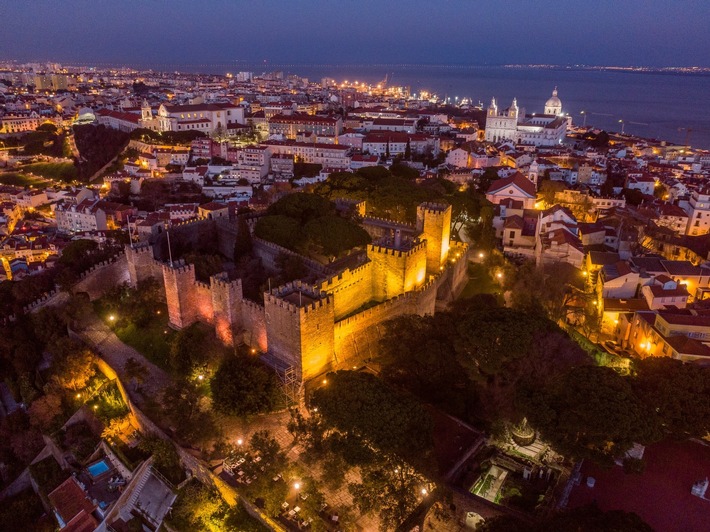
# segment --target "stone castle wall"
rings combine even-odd
[[[258,304],[248,300],[243,300],[241,304],[243,342],[264,353],[268,350],[266,327],[266,315],[264,306]]]
[[[227,274],[219,274],[211,277],[209,291],[211,298],[211,305],[213,312],[213,321],[217,337],[226,345],[233,345],[235,331],[243,327],[242,310],[242,301],[243,297],[241,280],[229,281]]]
[[[127,249],[128,269],[132,282],[159,275],[163,278],[171,326],[178,328],[186,327],[197,321],[213,324],[217,336],[227,345],[241,341],[270,356],[271,363],[281,370],[291,366],[306,380],[346,361],[364,361],[375,356],[385,329],[383,322],[407,314],[433,314],[438,300],[448,302],[456,297],[466,282],[467,245],[448,241],[451,207],[425,204],[417,210],[423,239],[405,251],[375,245],[367,246],[368,261],[356,267],[335,273],[327,266],[305,259],[309,272],[321,278],[313,286],[299,281],[275,289],[264,295],[264,306],[243,299],[241,281],[229,281],[225,273],[213,276],[208,285],[195,280],[194,266],[181,264],[172,267],[153,259],[149,247],[138,246]],[[277,245],[254,238],[254,253],[262,259],[266,268],[275,269],[275,259],[281,253],[296,254]],[[197,235],[207,230],[227,233],[232,230],[224,224],[193,222],[183,227]],[[233,240],[224,238],[225,245],[233,250]],[[381,303],[357,313],[367,303]],[[307,300],[294,299],[300,290]]]
[[[332,274],[333,273],[330,268],[315,261],[302,256],[288,249],[273,243],[264,240],[257,237],[253,237],[253,252],[261,260],[266,270],[277,271],[276,260],[279,255],[283,253],[288,255],[300,257],[303,261],[310,274],[320,277]]]
[[[332,358],[333,346],[334,308],[332,297],[305,283],[295,280],[266,294],[264,304],[266,329],[268,344],[268,352],[285,367],[293,366],[305,380],[316,375],[329,365]],[[296,294],[301,292],[306,299],[302,304],[288,301],[283,298],[289,294]]]
[[[320,290],[328,293],[333,297],[335,319],[338,320],[352,313],[370,301],[374,298],[373,262],[368,262],[353,269],[344,270],[336,275],[318,281],[315,286]]]
[[[415,289],[423,284],[426,278],[426,255],[427,243],[420,242],[408,251],[403,251],[372,245],[368,247],[368,256],[373,263],[373,295],[375,300],[383,301]]]
[[[129,276],[129,284],[135,288],[138,283],[151,278],[158,279],[162,278],[162,264],[154,258],[153,249],[148,243],[124,247],[127,260],[127,269]]]
[[[435,273],[446,259],[449,251],[451,220],[452,207],[448,205],[425,203],[417,207],[417,228],[423,232],[423,236],[427,239],[427,272],[430,274]]]

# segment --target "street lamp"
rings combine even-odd
[[[295,482],[294,485],[294,489],[299,490],[301,486],[299,482]]]
[[[243,441],[240,437],[238,440],[237,438],[237,445],[241,446],[242,444],[243,446]]]
[[[115,315],[111,314],[108,318],[111,322],[115,321]]]
[[[502,279],[503,275],[503,273],[502,272],[498,272],[496,275],[496,276],[498,279]]]
[[[584,110],[583,110],[579,112],[583,117],[583,127],[587,128],[586,127],[587,112]]]
[[[624,128],[625,124],[622,118],[617,122],[621,123],[621,128],[622,126],[621,133],[623,136],[624,134]]]

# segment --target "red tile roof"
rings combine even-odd
[[[96,507],[89,499],[87,495],[74,478],[70,477],[48,495],[50,502],[65,523],[68,523],[82,511],[91,514]]]
[[[536,185],[519,172],[518,172],[507,178],[499,179],[493,182],[487,191],[487,194],[493,194],[507,187],[516,186],[529,196],[534,198],[536,195]]]

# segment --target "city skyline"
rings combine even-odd
[[[284,63],[391,64],[572,64],[660,66],[710,66],[706,51],[710,46],[710,37],[704,29],[710,19],[710,5],[695,0],[667,4],[658,0],[618,3],[606,1],[591,3],[576,1],[561,4],[552,2],[446,2],[434,4],[417,0],[404,4],[397,2],[302,2],[297,5],[275,0],[253,4],[215,0],[208,6],[180,1],[170,3],[129,1],[118,4],[72,0],[58,4],[42,1],[27,3],[0,2],[0,18],[9,22],[0,36],[1,59],[69,61],[142,65],[166,63],[173,64],[207,63],[235,61]]]

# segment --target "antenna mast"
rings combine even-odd
[[[169,234],[169,228],[166,232],[167,238],[168,247],[169,257],[170,266],[172,267],[173,266],[173,262],[171,248]]]

